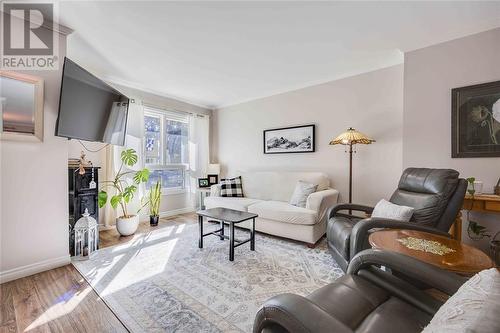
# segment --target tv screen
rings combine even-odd
[[[129,99],[69,59],[65,58],[62,78],[58,117],[56,125],[56,131],[55,135],[72,139],[78,139],[96,142],[102,142],[117,145],[124,145],[127,121]]]

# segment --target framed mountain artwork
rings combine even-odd
[[[500,81],[452,89],[452,158],[480,157],[500,157]]]
[[[264,154],[296,153],[309,153],[315,151],[315,125],[304,125],[300,126],[288,127],[264,130],[263,134]]]

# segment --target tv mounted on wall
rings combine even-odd
[[[77,139],[96,142],[102,142],[117,145],[124,145],[127,122],[129,98],[125,96],[69,59],[65,57],[61,87],[58,116],[54,135],[71,139]]]

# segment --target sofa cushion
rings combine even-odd
[[[394,204],[382,198],[376,205],[370,217],[374,217],[393,219],[405,222],[409,222],[413,214],[414,208],[406,206]]]
[[[229,179],[222,179],[220,185],[221,183],[221,191],[220,193],[221,197],[242,197],[244,196],[243,192],[242,181],[241,176]]]
[[[321,191],[329,188],[329,179],[325,174],[318,172],[294,172],[272,171],[260,172],[241,172],[242,179],[245,197],[253,198],[263,200],[268,200],[288,202],[291,197],[296,185],[299,180],[309,183],[318,185],[317,191]]]
[[[304,208],[293,206],[286,202],[276,201],[263,201],[258,203],[252,204],[248,207],[248,212],[258,214],[260,218],[268,219],[292,224],[313,225],[318,222],[317,215],[315,211]]]
[[[472,332],[500,332],[500,321],[498,317],[500,313],[500,271],[495,268],[482,271],[475,275],[459,288],[459,290],[443,304],[423,331],[423,333]]]
[[[242,211],[247,211],[248,206],[257,203],[261,202],[261,200],[248,198],[230,197],[215,197],[209,196],[204,199],[204,202],[206,209],[221,207],[231,209]]]
[[[296,185],[295,189],[289,202],[292,205],[299,207],[305,208],[306,206],[306,202],[309,195],[315,192],[318,186],[317,184],[311,184],[306,182],[300,181],[298,181]]]

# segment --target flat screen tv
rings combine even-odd
[[[69,59],[65,57],[61,87],[58,118],[56,124],[55,136],[97,142],[102,142],[117,145],[124,145],[127,122],[129,99],[125,96],[96,77]]]

